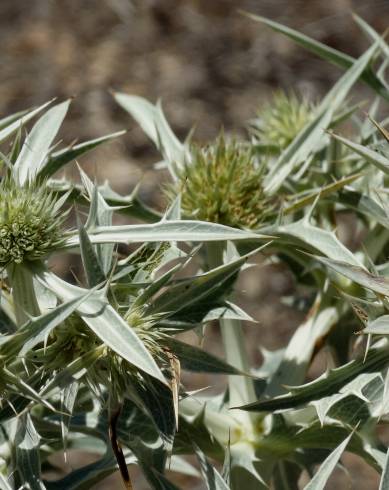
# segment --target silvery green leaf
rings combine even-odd
[[[382,335],[389,335],[389,315],[384,315],[368,323],[367,327],[363,330],[363,333],[367,334]]]
[[[355,13],[353,13],[353,18],[356,22],[361,28],[368,36],[371,40],[378,43],[385,57],[389,59],[389,47],[385,40],[384,36],[380,35],[374,30],[372,26],[371,26]]]
[[[101,267],[96,253],[94,248],[89,239],[89,237],[82,223],[79,220],[78,224],[80,247],[82,261],[86,276],[87,282],[89,287],[94,287],[101,284],[105,281],[106,277]]]
[[[137,195],[137,186],[135,189],[130,195],[123,196],[113,191],[110,187],[108,182],[106,182],[98,188],[100,193],[108,204],[111,206],[120,207],[119,211],[120,213],[135,217],[149,223],[158,221],[163,217],[160,213],[146,205],[145,203],[141,201]]]
[[[320,262],[351,280],[364,287],[385,296],[389,296],[389,281],[384,277],[372,274],[362,267],[351,264],[348,262],[325,258],[323,257],[315,257],[316,260]]]
[[[389,174],[389,159],[380,153],[366,146],[355,143],[348,139],[332,133],[330,135],[338,141],[342,143],[356,153],[378,168],[386,174]]]
[[[35,109],[31,110],[15,120],[13,120],[13,116],[6,118],[4,121],[4,126],[2,125],[0,132],[0,143],[7,139],[10,136],[21,128],[32,118],[37,114],[50,105],[52,101],[49,101]],[[6,125],[6,120],[7,119],[11,123]]]
[[[312,479],[304,488],[304,490],[323,490],[326,484],[328,479],[335,468],[340,458],[350,441],[352,434],[350,434],[326,459],[322,464],[319,469]]]
[[[103,346],[100,346],[81,355],[61,370],[57,372],[43,388],[40,392],[41,396],[49,397],[54,393],[58,391],[58,388],[62,390],[71,384],[80,380],[103,353]]]
[[[167,271],[158,278],[150,283],[139,295],[135,300],[133,306],[134,308],[145,305],[150,299],[166,285],[172,278],[176,272],[182,268],[182,264],[177,264],[173,267]]]
[[[1,472],[0,474],[0,489],[3,490],[13,490],[12,486],[10,485],[5,477]]]
[[[263,362],[261,366],[253,371],[258,377],[266,378],[272,376],[276,371],[279,367],[284,357],[285,352],[285,348],[278,349],[274,351],[270,351],[263,347],[259,348],[263,358]]]
[[[37,281],[33,278],[34,289],[36,294],[39,307],[41,312],[47,312],[47,310],[51,310],[57,306],[57,299],[55,295],[50,291],[45,288]]]
[[[320,342],[328,333],[339,318],[339,313],[335,307],[320,308],[321,299],[319,298],[314,305],[309,313],[305,322],[296,330],[283,354],[282,360],[276,371],[270,378],[268,385],[265,391],[265,395],[269,397],[275,396],[287,391],[286,386],[298,385],[304,382],[307,370],[315,349]],[[304,349],[300,348],[304,345]]]
[[[322,58],[344,68],[349,68],[356,62],[355,58],[313,39],[295,30],[281,24],[260,16],[248,14],[249,17],[256,21],[264,23],[274,30],[286,35],[298,44]],[[386,87],[375,75],[368,67],[363,72],[360,78],[369,85],[378,93],[387,99],[389,99],[389,94]]]
[[[320,448],[333,450],[341,444],[350,434],[350,428],[343,427],[338,423],[335,425],[325,425],[322,427],[317,421],[306,428],[297,427],[289,429],[281,429],[287,434],[277,433],[276,437],[289,441],[289,444],[296,449],[302,449],[311,450]],[[356,432],[354,431],[348,447],[349,451],[360,456],[372,467],[377,471],[381,470],[384,458],[384,453],[373,446],[366,438],[363,433]]]
[[[276,397],[272,399],[259,401],[253,403],[239,408],[244,410],[257,411],[268,411],[283,410],[296,407],[320,398],[338,393],[345,385],[356,378],[359,374],[366,373],[377,372],[387,366],[389,349],[389,344],[385,341],[377,344],[369,349],[366,358],[360,357],[340,367],[333,369],[311,382],[300,386],[289,387],[290,393]]]
[[[380,411],[379,416],[381,416],[388,413],[389,411],[389,367],[386,371],[385,375],[384,384],[384,389],[382,397],[381,407]]]
[[[379,223],[386,228],[389,228],[389,220],[384,208],[370,196],[366,194],[358,192],[353,190],[348,189],[343,191],[338,197],[339,202],[348,207],[358,212]]]
[[[171,459],[167,463],[166,470],[172,471],[193,477],[200,477],[200,473],[192,464],[182,457],[178,455],[172,455]]]
[[[23,110],[0,119],[0,130],[1,130],[6,127],[11,125],[14,121],[18,120],[28,112],[28,110]]]
[[[378,414],[375,413],[380,411],[382,406],[383,386],[383,381],[380,373],[365,373],[357,376],[349,383],[340,389],[338,394],[333,395],[316,400],[310,403],[315,407],[322,426],[327,415],[333,419],[339,420],[344,424],[351,426],[355,426],[358,424],[363,424]]]
[[[15,439],[15,464],[16,476],[23,485],[27,483],[31,490],[45,490],[45,486],[41,478],[41,468],[39,451],[40,441],[40,437],[35,428],[29,414],[23,414],[18,418],[17,423]]]
[[[201,472],[203,476],[206,486],[208,490],[230,490],[230,488],[219,473],[214,466],[211,465],[205,455],[200,449],[199,447],[195,447],[195,452],[199,461],[200,465]]]
[[[259,459],[256,453],[256,448],[251,444],[244,441],[240,441],[236,444],[232,444],[230,449],[231,457],[231,482],[232,488],[239,488],[241,480],[245,481],[245,488],[248,490],[263,490],[268,488],[267,482],[270,480],[272,471],[275,461],[270,459],[262,461]]]
[[[149,314],[161,313],[172,314],[196,304],[201,303],[215,291],[220,289],[221,285],[227,281],[238,272],[251,254],[247,254],[234,261],[216,268],[192,278],[186,279],[171,287],[155,299],[148,309]]]
[[[333,232],[311,225],[307,219],[303,218],[297,222],[268,229],[269,233],[273,233],[282,237],[296,239],[317,250],[331,259],[342,260],[354,266],[358,266],[362,269],[364,269],[363,265],[356,255],[354,254],[342,244]]]
[[[60,395],[61,399],[61,429],[62,439],[64,450],[66,450],[67,442],[67,438],[69,431],[69,427],[71,418],[75,404],[79,387],[79,381],[73,381],[62,390]]]
[[[89,230],[89,237],[91,242],[95,244],[102,243],[132,243],[147,242],[170,241],[186,241],[201,242],[231,240],[257,240],[268,239],[268,237],[251,232],[213,223],[187,220],[179,221],[166,221],[153,224],[129,225],[105,227],[99,227]],[[78,246],[79,240],[78,236],[73,236],[67,239],[66,244],[67,248]]]
[[[53,410],[54,409],[50,402],[43,399],[39,393],[35,389],[34,383],[31,382],[32,380],[27,378],[24,372],[22,375],[11,373],[8,369],[3,368],[1,374],[3,385],[9,392],[13,393],[17,393],[23,399],[24,409],[27,404],[25,400],[31,400],[39,404],[45,405],[48,409]],[[13,408],[12,413],[14,417],[15,411]],[[38,372],[41,375],[42,374]]]
[[[202,321],[205,323],[210,321],[224,319],[234,319],[244,321],[255,322],[255,320],[241,308],[235,304],[229,301],[225,301],[224,305],[211,309],[203,319]]]
[[[10,336],[0,347],[0,351],[3,356],[10,357],[14,356],[18,354],[22,356],[37,345],[45,340],[52,330],[67,318],[81,305],[85,298],[89,294],[86,290],[86,294],[76,297],[65,303],[60,305],[47,313],[26,322],[15,334]]]
[[[113,191],[107,181],[102,185],[98,186],[98,190],[108,204],[113,207],[119,212],[124,215],[130,216],[150,223],[158,221],[162,218],[162,215],[155,210],[147,206],[140,200],[136,194],[132,194],[123,196]],[[89,204],[84,195],[84,187],[80,185],[71,183],[63,179],[48,179],[47,184],[48,188],[56,192],[61,195],[67,194],[70,190],[72,199],[82,204]]]
[[[349,91],[359,78],[370,62],[377,49],[377,43],[375,43],[357,60],[353,64],[340,80],[335,84],[322,101],[316,111],[315,117],[306,124],[287,148],[283,152],[267,177],[265,183],[267,192],[274,193],[282,186],[285,180],[299,163],[305,161],[311,153],[317,149],[318,145],[322,144],[323,138],[323,131],[328,128],[336,110],[341,106],[347,96]]]
[[[36,123],[27,137],[13,168],[14,177],[17,183],[22,186],[27,182],[33,182],[40,171],[48,154],[51,145],[58,132],[69,107],[70,101],[68,100],[49,109]]]
[[[188,151],[185,145],[181,144],[172,131],[165,118],[160,103],[155,106],[142,97],[116,92],[113,97],[126,111],[130,113],[161,152],[167,164],[172,177],[175,178],[176,174],[176,168],[180,168],[188,157]]]
[[[119,131],[108,135],[88,141],[73,145],[56,152],[52,153],[42,166],[39,172],[39,178],[45,179],[52,176],[56,172],[62,168],[63,166],[95,148],[101,144],[126,134],[126,131]]]
[[[162,219],[162,221],[167,220],[180,220],[181,218],[181,196],[182,195],[178,194],[165,213]]]
[[[15,417],[15,413],[21,413],[29,404],[31,400],[38,404],[43,404],[50,410],[54,410],[54,408],[50,403],[43,399],[38,392],[41,386],[47,379],[40,371],[36,371],[33,375],[29,377],[23,373],[24,381],[18,376],[3,369],[1,375],[3,384],[6,388],[9,394],[7,399],[7,403],[3,403],[0,407],[0,421],[3,423]]]
[[[200,445],[206,439],[212,439],[212,444],[210,441],[210,449],[217,445],[217,449],[221,449],[221,445],[226,446],[229,442],[232,445],[238,442],[241,437],[242,426],[236,418],[232,416],[231,412],[224,409],[220,409],[220,400],[215,400],[215,398],[202,396],[198,394],[184,398],[180,402],[180,416],[192,426],[194,425],[198,430],[200,437],[197,441]],[[182,430],[182,423],[179,429]],[[180,431],[177,435],[180,436]]]
[[[229,363],[240,371],[246,373],[250,371],[248,355],[245,346],[245,340],[242,325],[239,320],[227,319],[222,319],[220,325],[226,358]],[[229,394],[229,406],[235,406],[252,402],[256,398],[253,379],[249,377],[232,377],[230,376],[228,380]],[[243,419],[248,419],[247,414],[239,413],[237,417]]]
[[[108,205],[100,193],[97,187],[92,182],[83,170],[79,168],[80,175],[85,188],[86,188],[91,203],[90,206],[88,218],[85,226],[87,231],[91,228],[95,228],[100,226],[107,227],[112,226],[112,220],[113,212],[115,209]],[[106,277],[109,273],[112,265],[114,245],[111,244],[96,245],[96,253],[101,270]],[[87,240],[90,247],[91,245],[90,240],[88,235]]]
[[[173,338],[168,338],[162,342],[173,352],[174,356],[176,356],[180,362],[181,368],[194,372],[205,372],[219,374],[242,375],[244,373],[220,359],[198,347],[191,345],[185,343]]]
[[[133,330],[103,297],[99,292],[91,292],[77,309],[78,312],[85,322],[102,341],[114,351],[133,365],[164,383],[166,382],[163,375],[160,370],[155,361],[142,342]],[[79,287],[69,284],[62,280],[53,273],[46,271],[40,271],[38,278],[47,287],[50,289],[63,301],[67,302],[84,295],[89,291]]]
[[[287,215],[292,214],[301,209],[309,205],[314,203],[318,198],[322,199],[342,189],[361,177],[364,174],[358,173],[348,176],[344,177],[336,181],[322,187],[316,190],[313,189],[312,192],[308,195],[298,199],[293,202],[285,207],[282,211],[282,215]],[[336,196],[337,199],[337,193]]]
[[[348,396],[347,393],[340,393],[329,396],[321,398],[317,400],[312,401],[311,403],[315,408],[319,419],[322,426],[324,426],[325,419],[328,413],[334,404],[335,404],[339,401]]]

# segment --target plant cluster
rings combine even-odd
[[[389,179],[389,135],[378,111],[389,101],[389,90],[384,78],[389,49],[383,38],[357,16],[356,21],[373,43],[357,60],[273,21],[253,17],[345,71],[321,102],[313,104],[293,94],[279,94],[249,123],[247,140],[230,139],[222,133],[214,142],[204,146],[188,141],[183,145],[170,130],[160,104],[154,105],[140,97],[115,92],[115,101],[135,118],[160,151],[172,183],[163,189],[169,201],[164,215],[146,205],[134,192],[126,196],[118,195],[107,183],[97,186],[79,166],[81,184],[54,175],[65,166],[98,145],[124,134],[117,133],[57,150],[53,143],[69,108],[69,100],[48,108],[48,104],[0,120],[0,142],[10,150],[1,154],[0,211],[0,489],[87,489],[118,469],[126,489],[136,488],[130,474],[132,464],[140,467],[151,489],[177,490],[171,471],[202,480],[208,490],[300,489],[303,475],[310,480],[304,489],[322,490],[346,450],[355,454],[380,474],[380,489],[388,488],[389,451],[380,435],[389,420],[389,285],[388,274],[389,224],[387,200]],[[264,353],[262,365],[251,366],[242,322],[253,321],[234,301],[233,286],[251,258],[262,253],[264,262],[282,262],[306,293],[303,301],[294,301],[306,317],[283,350]],[[225,355],[223,359],[182,340],[181,334],[194,331],[202,340],[211,321],[219,325]],[[225,389],[216,394],[207,389],[192,392],[183,380],[181,370],[227,375]],[[61,476],[52,456],[79,449],[100,455],[96,461]],[[80,270],[73,282],[53,271],[51,265],[59,252],[79,257]],[[376,94],[367,119],[360,110],[360,104],[349,105],[351,90],[361,80]],[[337,236],[346,215],[360,233],[352,251]],[[331,368],[312,381],[307,375],[319,351]],[[113,225],[116,214],[140,220],[140,224]],[[40,116],[23,141],[22,132],[36,116]],[[77,226],[68,219],[70,209],[77,209]],[[344,120],[350,137],[342,136]],[[55,480],[48,478],[49,472],[58,474]]]

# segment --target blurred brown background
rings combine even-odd
[[[123,128],[130,129],[127,135],[84,158],[81,162],[101,179],[109,177],[115,190],[128,193],[142,177],[141,197],[156,205],[161,204],[157,186],[159,178],[151,166],[158,157],[151,144],[127,114],[114,104],[108,89],[115,89],[147,97],[153,101],[162,98],[164,109],[176,134],[183,139],[194,125],[197,139],[206,140],[214,137],[222,125],[228,131],[244,133],[245,124],[278,87],[302,91],[316,98],[325,92],[340,74],[339,70],[301,49],[285,38],[239,14],[238,9],[262,15],[302,30],[314,38],[355,56],[360,55],[369,43],[352,20],[351,12],[355,11],[381,33],[389,26],[389,0],[52,0],[0,0],[0,114],[5,115],[43,102],[53,97],[76,96],[62,132],[63,141],[92,138]],[[280,296],[293,292],[293,282],[279,266],[273,266],[265,275],[256,269],[248,273],[241,287],[243,293],[240,302],[260,323],[249,327],[257,345],[272,349],[284,346],[302,315],[281,303]],[[352,482],[339,472],[331,488],[377,489],[377,478],[357,460],[350,459]],[[95,488],[120,488],[118,481],[114,479]],[[199,489],[197,483],[181,481],[182,488]],[[149,488],[139,483],[136,490]]]

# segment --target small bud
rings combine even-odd
[[[293,93],[287,94],[281,91],[275,93],[272,102],[263,107],[258,113],[258,117],[252,122],[251,129],[252,134],[263,144],[277,149],[282,150],[288,146],[302,129],[311,119],[315,109],[314,105],[305,98],[300,99]]]

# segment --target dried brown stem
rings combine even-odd
[[[119,469],[125,489],[128,490],[133,490],[133,488],[129,474],[124,455],[121,447],[118,441],[117,436],[117,422],[119,418],[121,410],[121,405],[116,410],[112,412],[110,417],[109,424],[109,435],[112,448],[119,467]]]

